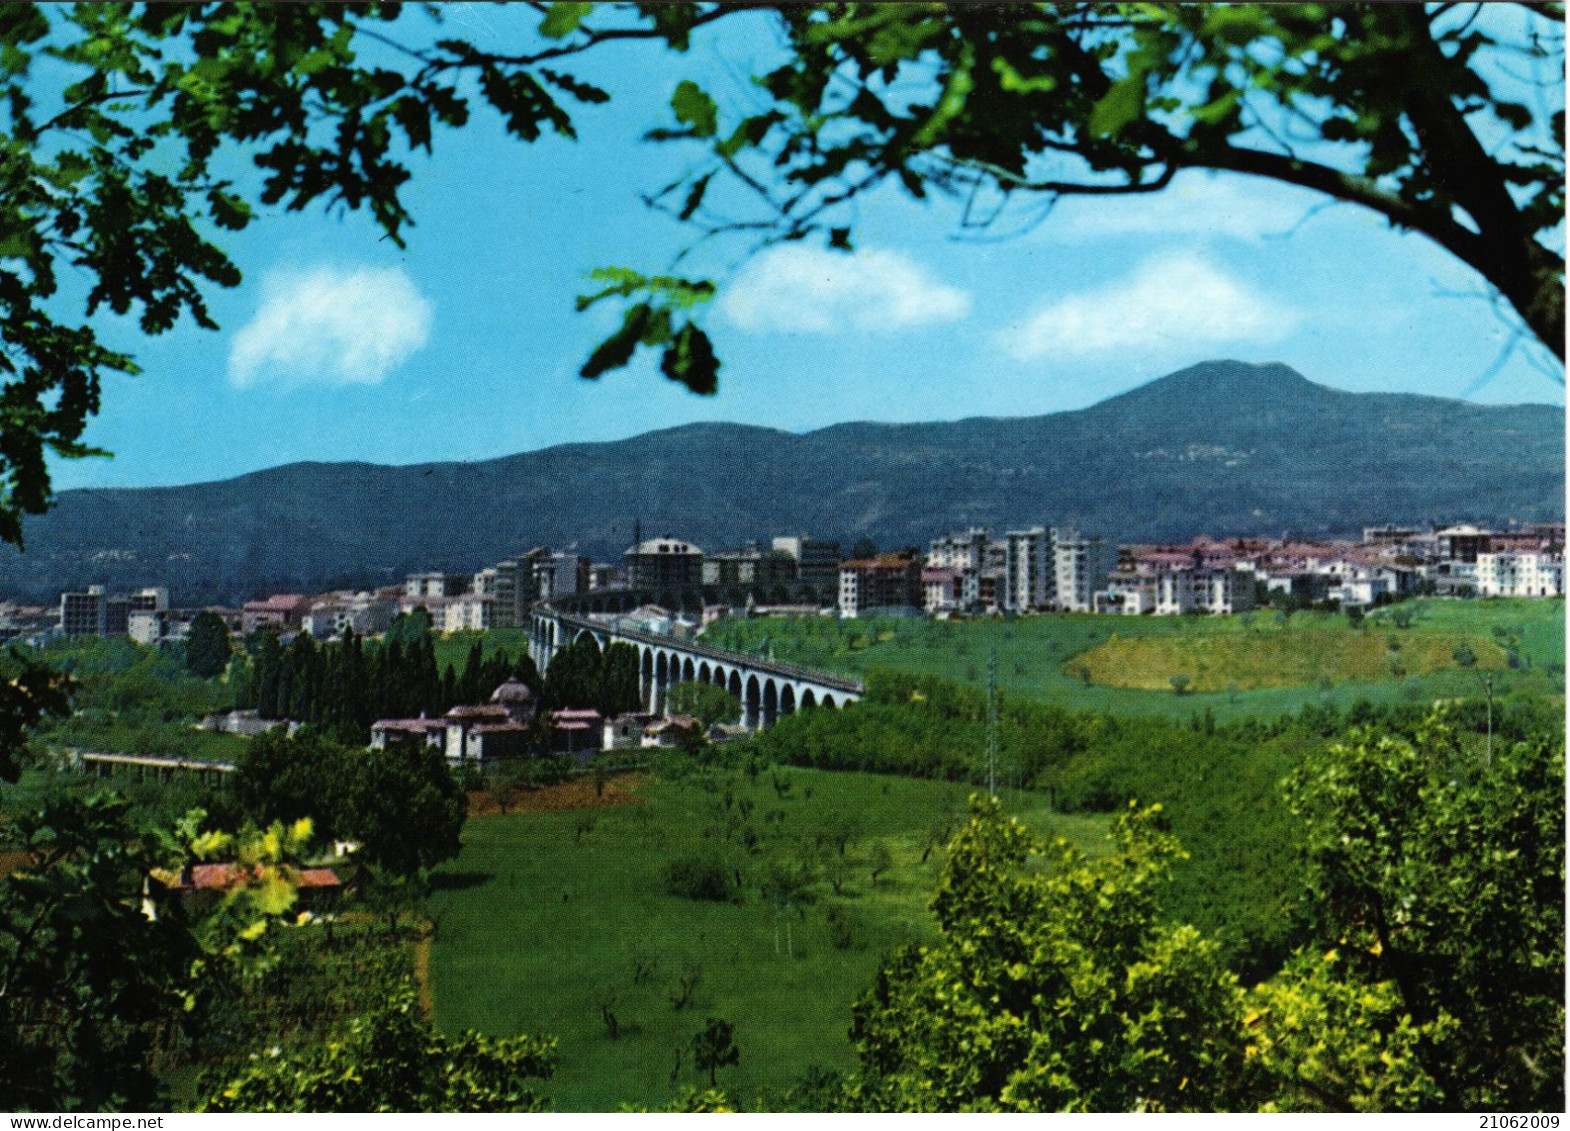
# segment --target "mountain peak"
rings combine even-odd
[[[1113,399],[1179,396],[1209,400],[1277,400],[1334,391],[1313,383],[1286,364],[1275,362],[1254,364],[1235,360],[1222,359],[1202,362],[1149,382]]]

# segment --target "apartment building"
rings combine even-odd
[[[841,618],[856,618],[877,609],[921,609],[924,603],[921,565],[915,557],[891,554],[872,559],[848,561],[841,565],[838,607]]]
[[[647,540],[628,549],[623,556],[630,588],[657,592],[678,592],[699,587],[703,582],[703,552],[695,545],[666,536]]]
[[[1542,552],[1511,553],[1490,552],[1477,554],[1473,579],[1477,594],[1487,597],[1551,597],[1564,595],[1564,568],[1562,555]]]
[[[1116,547],[1105,543],[1098,537],[1086,537],[1071,529],[1054,531],[1052,542],[1053,570],[1053,602],[1061,611],[1094,612],[1096,592],[1102,588],[1118,563]]]
[[[1005,532],[1004,592],[1001,607],[1006,611],[1020,613],[1049,608],[1056,597],[1056,563],[1053,554],[1053,533],[1043,525],[1031,528]]]

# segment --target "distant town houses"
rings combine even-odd
[[[520,681],[510,680],[497,687],[486,704],[455,706],[440,718],[380,719],[371,724],[371,749],[383,749],[399,741],[412,741],[441,750],[447,761],[455,765],[471,764],[481,765],[506,757],[520,756],[530,751],[537,730],[531,724],[536,714],[537,705],[533,692]]]
[[[431,570],[409,574],[401,585],[374,590],[271,594],[219,612],[234,632],[308,633],[317,638],[382,634],[399,614],[425,609],[434,631],[445,633],[528,626],[530,611],[538,602],[606,593],[675,601],[693,614],[655,604],[595,613],[622,628],[679,638],[695,638],[709,623],[725,615],[951,616],[1062,611],[1123,615],[1231,614],[1271,603],[1365,608],[1419,593],[1455,596],[1545,598],[1564,595],[1564,522],[1535,524],[1495,531],[1470,524],[1365,527],[1357,541],[1283,537],[1197,538],[1180,545],[1118,545],[1070,526],[1041,523],[1002,531],[976,526],[934,537],[926,547],[845,560],[839,542],[797,533],[707,553],[696,544],[668,534],[633,542],[618,562],[598,563],[583,555],[538,546],[470,574]],[[96,585],[61,595],[56,609],[0,604],[0,639],[126,635],[146,645],[181,639],[198,610],[171,608],[167,589],[152,587],[115,595]]]
[[[8,602],[0,602],[0,641],[39,641],[59,632],[59,611],[56,607],[24,605]]]

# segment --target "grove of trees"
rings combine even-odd
[[[516,678],[538,691],[542,684],[532,661],[525,652],[515,660],[503,649],[487,655],[478,640],[472,646],[461,672],[452,665],[438,673],[435,647],[423,609],[399,618],[381,641],[367,640],[347,630],[340,641],[319,644],[307,633],[299,633],[286,648],[272,632],[257,633],[249,657],[230,669],[236,707],[256,709],[263,719],[289,719],[319,727],[347,743],[367,743],[371,724],[378,718],[438,717],[456,704],[484,703],[499,684]]]
[[[1517,744],[1492,765],[1462,758],[1454,730],[1435,716],[1417,741],[1363,729],[1302,766],[1287,785],[1289,804],[1305,828],[1309,934],[1279,972],[1251,989],[1226,967],[1216,942],[1163,914],[1159,892],[1181,850],[1154,809],[1131,808],[1117,821],[1116,852],[1091,861],[1063,843],[1048,849],[990,802],[975,801],[971,823],[956,837],[933,905],[943,941],[893,956],[856,1007],[852,1033],[864,1070],[848,1101],[874,1110],[1455,1110],[1491,1107],[1553,1111],[1564,1106],[1564,753],[1559,737]],[[1025,868],[1028,858],[1044,855],[1045,868]]]
[[[356,860],[398,877],[414,878],[458,854],[466,809],[464,794],[440,750],[415,742],[395,743],[383,750],[370,751],[346,746],[308,729],[292,739],[277,728],[252,739],[236,766],[232,795],[242,817],[256,825],[311,819],[318,838],[356,842]]]

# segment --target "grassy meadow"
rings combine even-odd
[[[712,626],[703,639],[714,644],[856,675],[881,667],[984,685],[995,648],[998,684],[1004,693],[1077,710],[1184,717],[1209,708],[1218,719],[1285,714],[1311,703],[1345,708],[1360,698],[1377,703],[1480,695],[1484,673],[1492,673],[1496,698],[1515,692],[1563,699],[1565,655],[1563,600],[1418,600],[1374,611],[1358,624],[1341,614],[1300,611],[1287,616],[1272,609],[1228,617],[1120,617],[1068,614],[968,621],[889,619],[841,621],[830,618],[727,620]],[[1190,677],[1184,694],[1175,694],[1170,681],[1176,674]],[[1475,661],[1466,667],[1455,656],[1465,648]]]
[[[706,1082],[683,1049],[710,1016],[733,1022],[740,1061],[719,1071],[719,1083],[742,1101],[788,1085],[812,1067],[847,1068],[853,1063],[847,1032],[852,1001],[868,986],[883,954],[896,945],[931,935],[928,909],[942,853],[931,845],[960,823],[970,786],[859,774],[767,768],[754,779],[742,773],[641,781],[631,786],[646,802],[575,812],[528,812],[470,818],[461,857],[441,870],[429,912],[437,927],[430,965],[436,1017],[446,1031],[469,1027],[496,1034],[542,1031],[559,1039],[559,1067],[546,1089],[559,1111],[614,1110],[623,1105],[660,1106],[681,1086]],[[742,888],[733,901],[699,901],[667,893],[662,877],[670,860],[714,857],[740,872]],[[1010,809],[1040,833],[1066,835],[1092,852],[1105,841],[1106,817],[1051,815],[1035,794],[1009,794]],[[810,859],[811,882],[801,907],[780,914],[760,889],[772,869]],[[698,976],[690,1001],[674,1009],[683,977]],[[848,826],[854,832],[842,856],[831,840]],[[873,883],[871,867],[886,850],[889,868]],[[740,838],[749,827],[759,839],[750,852]],[[619,1034],[611,1037],[606,1011],[615,1016]]]
[[[478,641],[482,646],[482,654],[487,658],[502,650],[515,660],[520,656],[528,654],[529,633],[525,628],[502,628],[485,630],[464,630],[443,635],[434,634],[434,649],[438,672],[443,671],[450,665],[461,674],[474,643]]]

